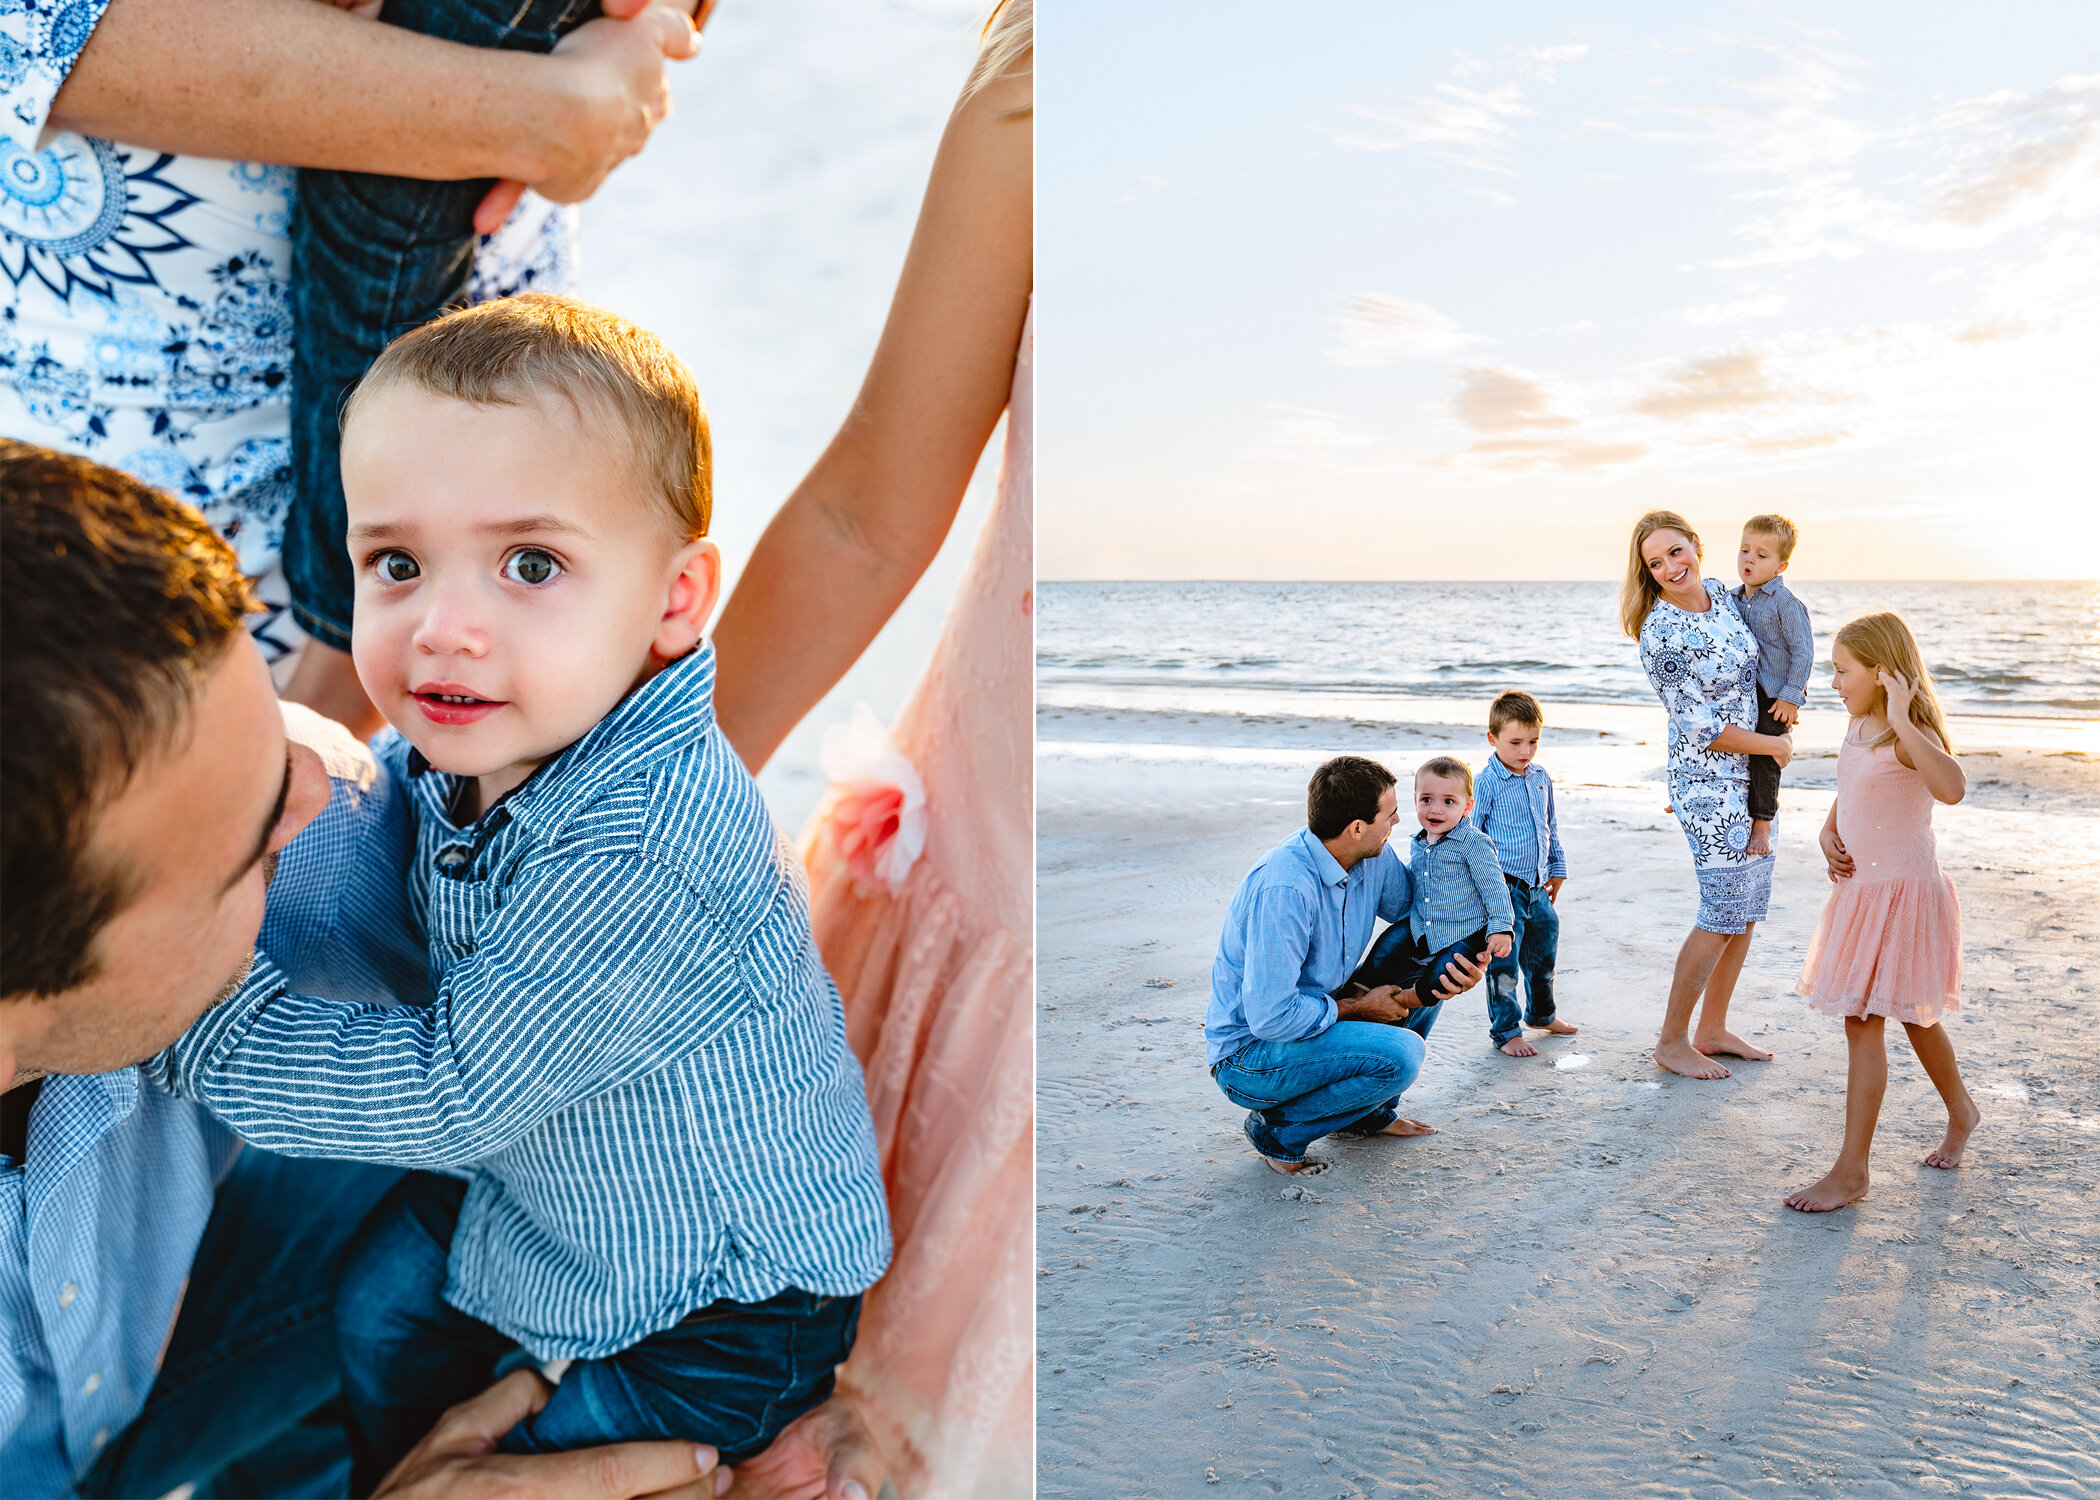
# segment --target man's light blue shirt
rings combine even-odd
[[[1493,842],[1503,871],[1535,887],[1568,874],[1557,826],[1557,812],[1550,775],[1534,762],[1520,776],[1503,763],[1499,755],[1492,755],[1476,781],[1473,821]]]
[[[1332,993],[1346,982],[1371,943],[1376,920],[1405,921],[1414,891],[1408,869],[1391,846],[1345,870],[1310,829],[1303,829],[1272,850],[1244,879],[1231,903],[1213,970],[1213,992],[1206,1020],[1207,1065],[1212,1067],[1254,1040],[1301,1040],[1320,1035],[1338,1019]]]
[[[198,1105],[163,1094],[134,1067],[103,1074],[47,1077],[30,1114],[26,1163],[0,1156],[0,1493],[12,1496],[63,1496],[146,1403],[217,1188],[236,1156],[239,1143]],[[260,940],[300,984],[353,1000],[420,999],[426,992],[424,943],[412,923],[403,882],[412,831],[406,803],[367,751],[338,726],[287,704],[287,732],[320,753],[333,785],[324,812],[281,854]],[[358,868],[372,872],[360,883],[345,878]]]
[[[1786,587],[1783,576],[1776,576],[1753,593],[1745,584],[1730,590],[1739,614],[1759,647],[1758,685],[1769,699],[1787,701],[1798,707],[1805,703],[1808,678],[1814,667],[1814,643],[1812,623],[1805,604]]]

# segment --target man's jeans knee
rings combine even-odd
[[[1294,1041],[1253,1041],[1215,1066],[1212,1075],[1231,1102],[1259,1113],[1288,1160],[1298,1160],[1309,1143],[1358,1123],[1376,1112],[1392,1110],[1419,1073],[1425,1049],[1421,1035],[1407,1028],[1363,1021],[1339,1021],[1318,1036]]]
[[[1523,1023],[1539,1028],[1554,1020],[1553,973],[1557,954],[1558,912],[1543,886],[1533,886],[1514,877],[1506,877],[1515,918],[1510,955],[1491,962],[1487,979],[1491,1043],[1498,1047],[1520,1034],[1517,988],[1521,976],[1528,1001]]]

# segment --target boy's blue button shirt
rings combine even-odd
[[[1815,652],[1811,619],[1804,603],[1785,586],[1783,576],[1776,576],[1753,593],[1743,584],[1729,590],[1739,615],[1759,647],[1758,684],[1769,699],[1789,701],[1798,707],[1805,703],[1808,678],[1813,669]]]
[[[1390,845],[1345,871],[1310,829],[1302,829],[1274,849],[1243,881],[1231,903],[1213,970],[1213,992],[1206,1021],[1207,1066],[1213,1066],[1254,1040],[1301,1040],[1321,1034],[1336,1022],[1337,1008],[1330,995],[1346,981],[1369,946],[1377,918],[1404,922],[1412,896],[1409,872]]]
[[[881,1275],[891,1254],[886,1204],[861,1072],[846,1043],[841,1002],[813,944],[805,877],[713,716],[714,651],[706,646],[660,673],[468,829],[451,822],[452,776],[410,769],[408,745],[392,734],[376,745],[383,763],[408,784],[418,823],[409,895],[428,932],[432,1002],[426,1008],[345,1004],[289,993],[283,976],[263,960],[237,997],[197,1025],[155,1065],[178,1091],[201,1099],[241,1136],[271,1149],[453,1171],[470,1182],[451,1254],[446,1300],[546,1358],[608,1356],[717,1298],[758,1303],[790,1287],[832,1296],[861,1292]]]
[[[1422,830],[1412,840],[1409,862],[1414,891],[1410,918],[1413,929],[1432,955],[1478,931],[1507,933],[1514,930],[1513,908],[1494,843],[1466,817],[1433,844]]]
[[[1502,870],[1534,886],[1568,874],[1557,826],[1557,813],[1550,775],[1534,762],[1521,777],[1504,764],[1498,755],[1492,755],[1477,779],[1472,821],[1491,839],[1499,856]]]

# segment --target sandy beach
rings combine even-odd
[[[1648,1060],[1671,960],[1695,909],[1687,847],[1664,805],[1660,709],[1552,704],[1541,762],[1554,773],[1572,875],[1561,902],[1560,1011],[1583,1029],[1519,1061],[1491,1052],[1478,990],[1447,1005],[1403,1111],[1439,1126],[1436,1137],[1319,1143],[1328,1171],[1287,1181],[1260,1164],[1205,1070],[1201,1025],[1219,922],[1244,871],[1302,821],[1305,776],[1328,753],[1369,753],[1401,771],[1444,749],[1481,764],[1485,702],[1413,700],[1376,712],[1317,704],[1305,714],[1060,705],[1052,693],[1039,715],[1039,1489],[1044,1496],[1261,1494],[2070,1495],[2100,1492],[2100,1051],[2091,1025],[2100,948],[2100,740],[2090,725],[1956,718],[1972,795],[1937,817],[1941,855],[1966,913],[1964,1009],[1948,1028],[1985,1118],[1958,1173],[1922,1167],[1945,1115],[1898,1034],[1869,1198],[1848,1211],[1804,1217],[1779,1200],[1824,1172],[1839,1141],[1845,1053],[1840,1023],[1811,1013],[1791,989],[1827,888],[1813,836],[1831,801],[1840,715],[1810,712],[1782,793],[1775,895],[1731,1014],[1738,1029],[1779,1054],[1711,1084],[1664,1075]]]

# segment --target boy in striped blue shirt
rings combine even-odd
[[[720,585],[709,523],[710,434],[688,370],[649,333],[568,299],[528,295],[440,318],[390,345],[345,412],[344,467],[357,590],[352,653],[366,692],[396,728],[374,746],[416,810],[409,893],[428,934],[431,1005],[342,1005],[251,982],[162,1057],[162,1076],[255,1143],[283,1153],[357,1158],[418,1168],[371,1214],[346,1257],[335,1300],[357,1494],[366,1494],[448,1406],[482,1389],[507,1357],[574,1361],[545,1407],[502,1440],[508,1452],[555,1451],[626,1439],[689,1438],[741,1463],[826,1396],[853,1343],[861,1293],[883,1273],[891,1250],[886,1205],[863,1081],[811,934],[806,885],[748,774],[713,721],[714,651],[701,637]]]
[[[1519,690],[1502,693],[1490,706],[1488,738],[1494,752],[1478,779],[1472,818],[1494,842],[1515,915],[1512,951],[1493,959],[1488,974],[1491,1042],[1512,1058],[1536,1056],[1519,1023],[1517,988],[1520,973],[1528,1000],[1522,1024],[1558,1035],[1575,1035],[1579,1028],[1556,1015],[1553,982],[1558,936],[1557,895],[1567,875],[1550,775],[1534,761],[1543,731],[1543,713],[1535,697]]]

